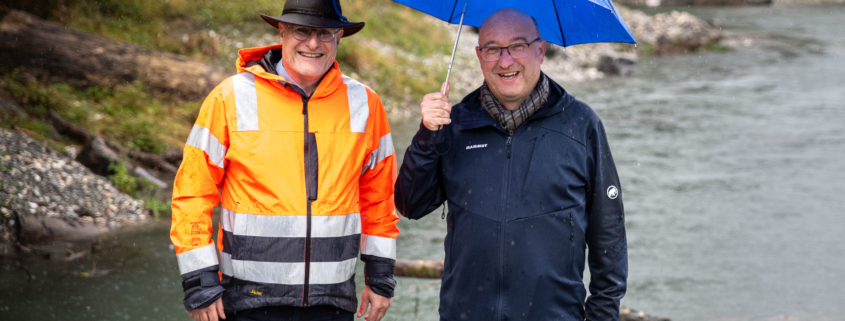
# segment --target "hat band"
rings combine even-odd
[[[332,19],[339,20],[338,16],[324,14],[326,13],[322,11],[312,10],[301,8],[290,8],[288,9],[284,9],[282,14],[301,14],[315,16]]]

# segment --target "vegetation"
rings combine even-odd
[[[0,6],[0,16],[9,9],[20,9],[71,27],[115,39],[136,43],[149,48],[181,54],[229,68],[234,71],[235,51],[241,47],[274,44],[276,32],[258,17],[259,13],[280,15],[285,1],[271,0],[255,0],[248,3],[225,0],[11,0]],[[48,110],[54,110],[64,118],[114,142],[135,150],[157,153],[182,147],[200,106],[201,101],[183,102],[177,97],[168,97],[145,90],[144,83],[131,83],[115,88],[98,87],[78,88],[63,84],[43,83],[25,75],[25,70],[0,76],[0,95],[18,103],[30,117],[19,118],[0,109],[0,118],[4,119],[2,127],[18,126],[38,135],[37,139],[48,141],[60,150],[70,142],[56,134],[47,121]],[[340,0],[345,14],[351,21],[366,21],[366,27],[353,37],[343,39],[337,57],[343,71],[375,89],[381,96],[387,108],[398,108],[402,102],[438,89],[446,66],[425,65],[422,60],[433,55],[447,55],[451,49],[452,33],[439,26],[424,14],[388,0]]]
[[[109,167],[109,171],[113,172],[113,174],[108,176],[109,179],[118,190],[124,193],[129,194],[134,194],[137,190],[138,185],[136,177],[130,175],[128,170],[124,164],[119,162],[117,163],[112,163]]]
[[[181,54],[229,68],[234,69],[234,52],[244,46],[270,45],[275,43],[275,31],[259,18],[258,13],[280,15],[285,1],[271,0],[255,0],[248,3],[226,0],[37,0],[28,2],[13,0],[9,7],[17,7],[80,30],[138,44],[149,48]],[[388,0],[341,0],[344,15],[353,21],[364,21],[367,27],[353,37],[344,39],[337,59],[345,73],[355,73],[378,92],[390,92],[403,94],[387,94],[385,98],[400,99],[408,94],[394,88],[408,88],[413,94],[423,94],[439,88],[437,77],[415,58],[450,54],[452,34],[435,24],[424,14]],[[401,54],[381,51],[367,46],[373,40],[399,50]],[[273,42],[259,40],[266,35],[272,35]],[[419,70],[409,78],[405,69]],[[232,41],[220,41],[221,37]],[[31,5],[33,1],[42,5]],[[44,7],[56,9],[46,11]],[[208,37],[212,33],[216,38]],[[426,88],[418,92],[417,88]]]
[[[7,114],[4,118],[9,118],[8,123],[26,129],[46,138],[56,138],[50,125],[46,121],[49,110],[53,110],[65,119],[82,126],[90,131],[135,150],[154,153],[160,153],[166,150],[180,148],[183,139],[189,134],[191,125],[199,107],[199,102],[181,102],[153,97],[143,91],[143,84],[137,83],[128,84],[119,88],[107,88],[96,86],[83,89],[77,89],[64,84],[43,84],[32,78],[23,77],[20,73],[16,72],[0,77],[0,93],[10,98],[26,108],[29,118],[17,118]],[[66,144],[71,142],[59,137],[53,143]]]
[[[165,213],[169,213],[171,210],[171,201],[164,202],[156,198],[151,197],[144,200],[144,207],[153,213],[153,217],[157,218],[162,217]]]

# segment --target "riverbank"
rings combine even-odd
[[[33,244],[56,240],[67,240],[94,236],[123,226],[136,224],[149,220],[149,215],[142,202],[118,191],[108,179],[94,174],[87,168],[63,153],[55,151],[45,143],[36,141],[24,133],[0,128],[0,222],[0,241],[8,243]]]

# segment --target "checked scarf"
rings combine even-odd
[[[536,86],[527,99],[517,108],[513,110],[506,109],[492,93],[489,88],[486,81],[483,84],[480,89],[480,98],[482,107],[496,120],[499,122],[502,128],[512,134],[516,129],[538,110],[542,108],[548,100],[549,90],[549,82],[547,76],[541,72],[541,76]]]

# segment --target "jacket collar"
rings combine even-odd
[[[267,47],[251,48],[242,49],[238,51],[239,57],[236,63],[238,73],[245,72],[249,72],[258,77],[268,80],[278,87],[293,90],[302,95],[306,95],[301,88],[293,79],[289,79],[288,73],[283,70],[277,70],[276,66],[282,58],[282,44]],[[343,82],[343,77],[336,59],[332,66],[323,77],[311,98],[320,98],[333,94]]]
[[[506,132],[497,121],[484,110],[480,103],[480,87],[466,96],[459,104],[455,106],[458,130],[466,130],[484,127],[485,126],[491,126],[503,132]],[[574,98],[570,95],[558,84],[549,77],[549,98],[545,106],[539,110],[524,123],[520,127],[540,119],[546,118],[561,112],[571,103]]]

